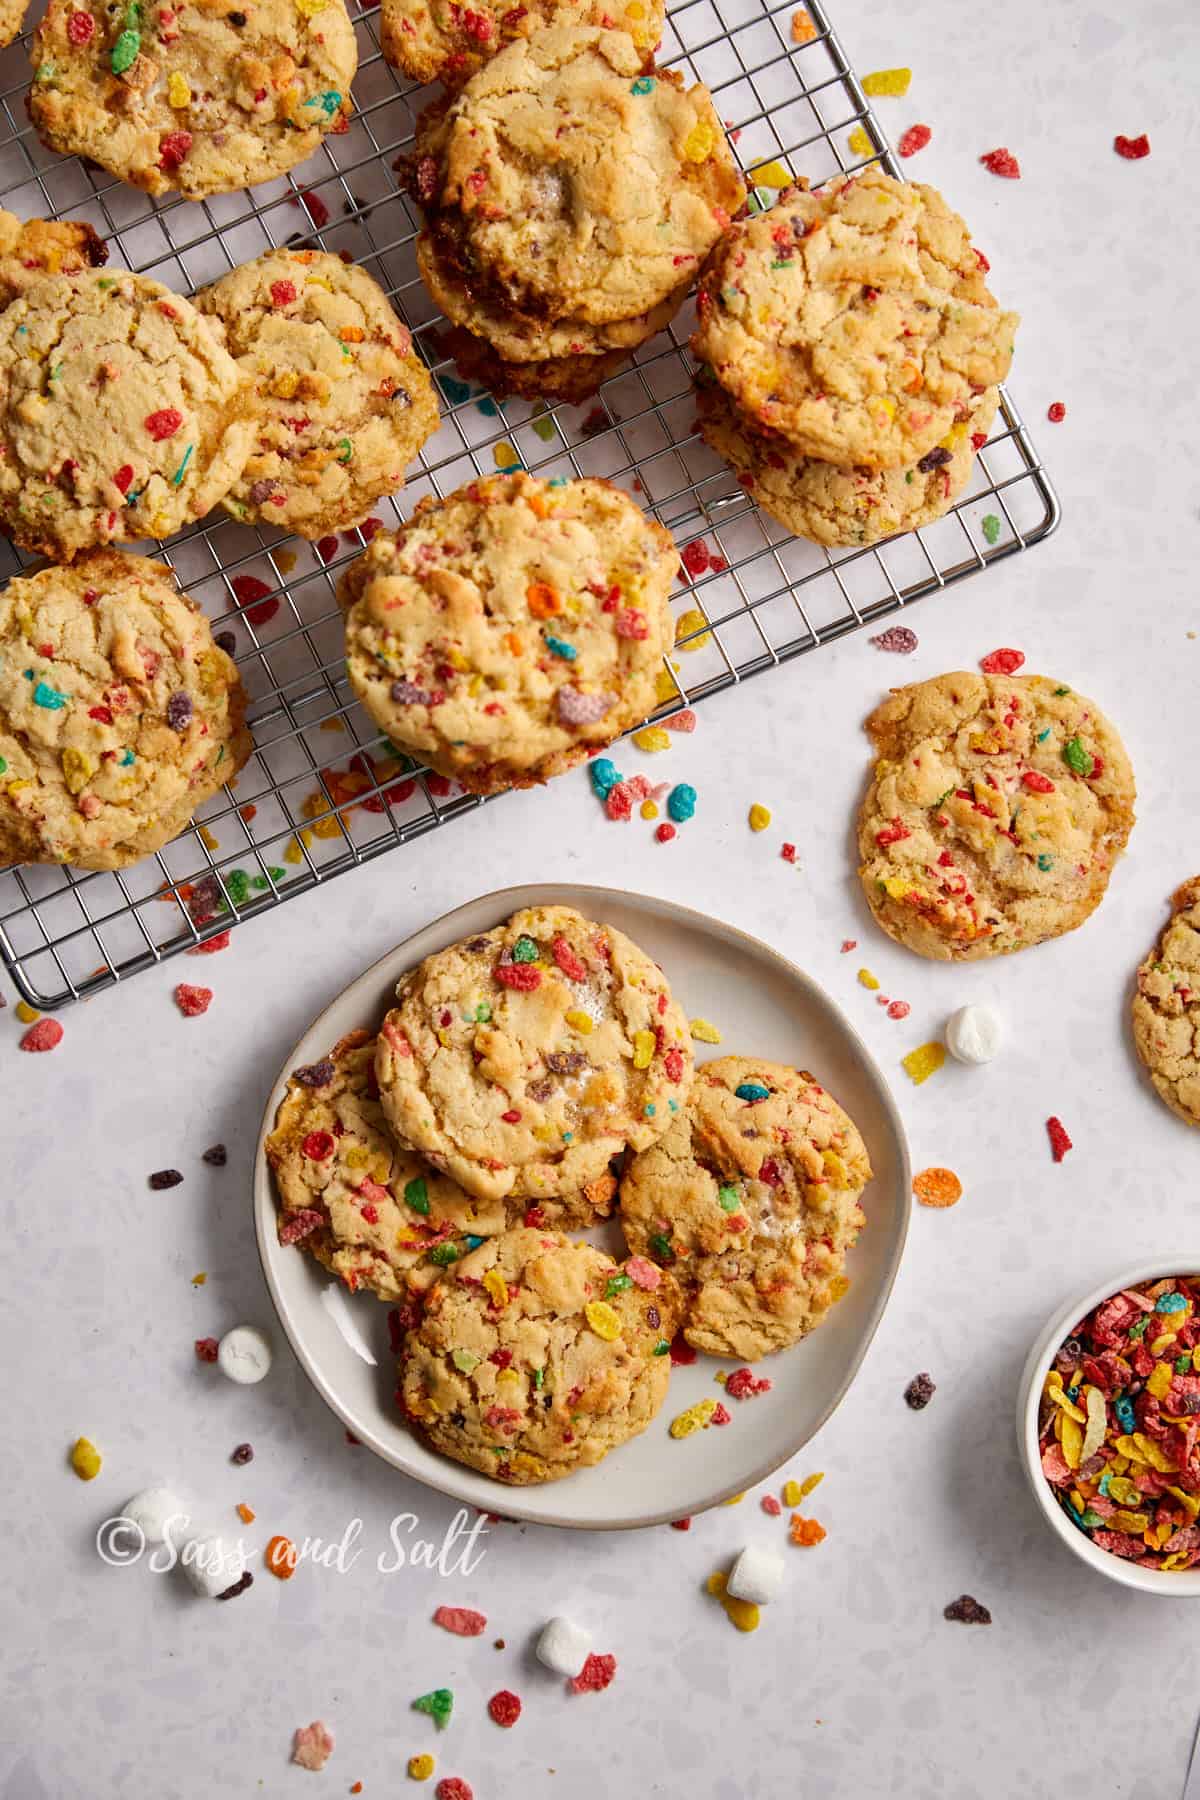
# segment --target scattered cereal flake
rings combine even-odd
[[[722,1042],[722,1034],[718,1027],[700,1016],[690,1021],[690,1035],[695,1040],[712,1044],[718,1044]]]
[[[690,708],[685,708],[670,716],[662,721],[663,728],[669,731],[677,731],[683,733],[693,733],[696,727],[697,719],[694,710]]]
[[[702,1429],[706,1429],[710,1426],[717,1402],[709,1397],[696,1403],[678,1415],[670,1424],[669,1433],[673,1439],[682,1439]],[[672,1361],[676,1360],[672,1353]]]
[[[1065,403],[1057,401],[1048,406],[1047,417],[1050,422],[1057,423],[1061,422],[1065,419],[1067,410]]]
[[[456,1776],[444,1777],[439,1781],[435,1790],[436,1800],[474,1800],[473,1788],[462,1778]]]
[[[31,1024],[36,1022],[41,1016],[40,1012],[25,1001],[20,999],[15,1008],[15,1015],[22,1024]]]
[[[436,1765],[433,1756],[427,1753],[422,1753],[410,1757],[407,1764],[407,1773],[409,1778],[416,1781],[426,1781],[433,1773]]]
[[[871,139],[865,129],[861,125],[856,127],[848,136],[848,147],[853,154],[860,157],[868,157],[874,154],[874,146]]]
[[[200,1016],[207,1012],[213,998],[213,989],[181,983],[174,988],[174,1001],[184,1017]]]
[[[909,68],[896,68],[872,72],[863,77],[862,86],[864,93],[870,97],[903,97],[908,91],[911,82],[912,72]]]
[[[793,1479],[789,1479],[784,1485],[782,1492],[784,1504],[790,1509],[798,1507],[801,1497],[801,1484]]]
[[[214,1337],[210,1336],[194,1340],[194,1353],[198,1361],[209,1364],[214,1364],[218,1361],[219,1347],[219,1341]]]
[[[520,467],[521,463],[520,455],[512,444],[507,441],[503,441],[494,447],[493,454],[495,465],[502,470],[507,470]]]
[[[791,23],[791,37],[793,42],[798,44],[812,41],[817,35],[816,28],[808,12],[803,8],[799,8],[793,13]]]
[[[936,1386],[928,1372],[921,1372],[912,1379],[904,1391],[904,1399],[909,1408],[915,1411],[922,1410],[928,1405],[936,1390]]]
[[[947,1621],[987,1625],[993,1621],[990,1611],[971,1596],[964,1594],[945,1607],[942,1615]]]
[[[881,984],[871,971],[865,967],[861,967],[857,974],[858,983],[869,991],[873,992],[879,990]]]
[[[789,1529],[789,1539],[793,1544],[803,1547],[814,1547],[826,1538],[827,1533],[817,1520],[804,1517],[797,1512],[792,1514]]]
[[[777,1517],[782,1514],[782,1504],[774,1495],[768,1494],[762,1497],[760,1502],[761,1508],[768,1516]]]
[[[772,815],[768,808],[758,803],[750,805],[748,816],[749,828],[756,833],[763,831],[768,827],[771,821]]]
[[[821,1484],[824,1478],[824,1471],[817,1471],[804,1479],[799,1488],[799,1496],[802,1501]]]
[[[906,655],[910,654],[917,649],[919,641],[915,632],[907,626],[893,626],[880,633],[869,638],[869,642],[875,647],[885,652]]]
[[[487,1622],[486,1615],[478,1611],[463,1607],[442,1605],[437,1608],[432,1616],[435,1624],[455,1635],[470,1637],[481,1635],[486,1628]]]
[[[749,178],[752,185],[775,189],[784,189],[792,184],[792,176],[784,163],[777,158],[750,169]]]
[[[715,1571],[706,1582],[706,1591],[718,1599],[731,1622],[739,1631],[748,1632],[756,1630],[760,1623],[760,1609],[757,1604],[739,1599],[727,1593],[728,1577],[725,1571]]]
[[[44,1053],[52,1050],[61,1042],[63,1035],[63,1027],[57,1020],[46,1018],[39,1018],[24,1034],[19,1041],[19,1050],[31,1053]]]
[[[494,1722],[504,1728],[510,1728],[517,1722],[522,1710],[522,1703],[518,1695],[510,1690],[500,1690],[488,1700],[488,1712]]]
[[[990,545],[995,545],[1000,536],[1002,527],[1000,518],[994,514],[989,514],[984,516],[981,522],[982,531],[986,542]]]
[[[908,1016],[911,1010],[910,1003],[903,1000],[892,1000],[887,1005],[887,1015],[890,1020],[902,1020]]]
[[[633,735],[632,742],[639,749],[648,753],[657,753],[669,748],[671,739],[668,732],[663,726],[645,727]]]
[[[254,1522],[256,1518],[255,1512],[246,1503],[237,1503],[236,1510],[241,1521],[245,1524],[250,1524]]]
[[[699,608],[690,608],[680,615],[676,622],[675,631],[675,644],[681,653],[692,653],[705,647],[712,641],[706,616]]]
[[[736,1400],[745,1400],[770,1391],[772,1384],[770,1377],[756,1377],[748,1367],[740,1367],[727,1375],[723,1384],[727,1396]]]
[[[281,1580],[289,1580],[294,1576],[298,1563],[298,1554],[294,1543],[284,1535],[276,1535],[269,1540],[264,1554],[266,1566],[271,1573]]]
[[[942,1068],[946,1058],[946,1053],[943,1044],[931,1040],[911,1051],[901,1059],[902,1066],[915,1085],[920,1085]]]
[[[443,1730],[449,1722],[453,1708],[453,1692],[446,1688],[439,1688],[416,1698],[412,1703],[413,1708],[432,1717],[439,1730]]]
[[[334,1749],[334,1737],[322,1721],[315,1720],[306,1726],[295,1729],[292,1762],[312,1772],[323,1769]]]
[[[934,1166],[919,1172],[913,1179],[913,1192],[921,1204],[928,1207],[942,1209],[955,1205],[962,1196],[963,1190],[961,1180],[950,1168]]]
[[[932,136],[931,128],[924,124],[916,124],[904,132],[900,138],[897,147],[900,158],[909,158],[925,148],[931,140]]]
[[[70,1463],[78,1478],[83,1481],[90,1481],[98,1475],[102,1466],[101,1454],[93,1443],[85,1437],[79,1437],[73,1445],[70,1454]]]
[[[980,658],[980,669],[987,674],[1013,675],[1024,665],[1026,659],[1024,653],[1014,648],[1000,648]]]
[[[568,1681],[569,1691],[576,1693],[603,1691],[612,1683],[617,1670],[617,1662],[614,1655],[589,1653],[579,1674]]]
[[[148,1178],[148,1184],[153,1191],[165,1191],[181,1184],[184,1179],[182,1172],[176,1169],[163,1169],[151,1173]]]
[[[797,850],[795,844],[785,841],[781,846],[780,853],[781,859],[790,864],[796,865]]]
[[[1141,160],[1150,154],[1150,144],[1147,134],[1143,133],[1133,138],[1119,134],[1114,139],[1113,147],[1117,155],[1126,160]]]
[[[691,1529],[692,1519],[690,1515],[670,1522],[670,1528],[679,1531],[687,1531]]]
[[[990,172],[999,177],[1012,180],[1020,179],[1021,173],[1017,158],[1007,148],[1001,147],[980,155],[979,160]]]
[[[201,1287],[207,1284],[207,1271],[199,1271],[191,1277],[191,1282],[194,1287]]]
[[[1051,1116],[1046,1122],[1054,1163],[1061,1163],[1067,1152],[1073,1148],[1073,1143],[1061,1121],[1055,1116]]]
[[[212,853],[219,848],[219,842],[214,833],[202,824],[198,829],[199,835],[206,848]]]
[[[852,952],[857,946],[857,940],[850,939],[846,939],[841,942],[840,951],[843,955]]]

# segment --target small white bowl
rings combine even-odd
[[[1163,1571],[1136,1565],[1094,1544],[1071,1520],[1059,1504],[1041,1468],[1038,1429],[1039,1404],[1046,1375],[1058,1349],[1074,1327],[1103,1301],[1125,1289],[1141,1287],[1169,1276],[1189,1275],[1200,1270],[1200,1248],[1177,1255],[1162,1255],[1117,1271],[1112,1277],[1055,1313],[1036,1342],[1024,1367],[1018,1389],[1017,1432],[1021,1458],[1041,1512],[1062,1543],[1091,1568],[1117,1582],[1162,1597],[1200,1597],[1200,1565],[1185,1571]]]

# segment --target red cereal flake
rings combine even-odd
[[[654,835],[657,842],[661,844],[666,844],[673,840],[677,834],[675,826],[668,822],[663,822],[657,827]]]
[[[649,623],[645,614],[635,608],[625,608],[617,613],[614,620],[614,628],[617,636],[627,640],[642,641],[649,636]]]
[[[325,1224],[325,1215],[315,1209],[305,1208],[288,1214],[285,1220],[280,1223],[278,1229],[278,1238],[281,1245],[288,1246],[301,1241]]]
[[[314,1773],[323,1769],[334,1749],[334,1737],[322,1721],[314,1720],[308,1725],[295,1729],[292,1762]]]
[[[552,953],[556,965],[570,981],[580,982],[586,979],[587,971],[584,963],[565,938],[559,936],[554,939],[552,946]]]
[[[330,534],[319,539],[315,545],[316,553],[323,563],[329,563],[338,552],[338,540],[336,535]]]
[[[183,415],[178,408],[171,407],[158,410],[147,416],[144,422],[146,430],[155,441],[164,441],[177,434],[183,423]]]
[[[783,842],[780,853],[782,860],[790,864],[794,864],[796,860],[797,850],[795,844],[790,842]]]
[[[1049,406],[1047,413],[1047,417],[1050,422],[1059,423],[1066,417],[1066,404],[1060,401],[1056,401]]]
[[[205,1337],[194,1341],[194,1350],[196,1359],[204,1363],[215,1364],[218,1359],[219,1342],[215,1337]]]
[[[609,820],[618,822],[630,819],[632,813],[633,797],[629,781],[619,781],[610,788],[605,800],[605,812]]]
[[[677,1366],[689,1366],[695,1363],[697,1355],[696,1350],[688,1343],[680,1332],[671,1341],[669,1353],[671,1364]]]
[[[511,1728],[520,1716],[522,1709],[522,1703],[518,1695],[509,1690],[500,1690],[492,1696],[488,1702],[488,1712],[494,1722],[503,1728]]]
[[[177,130],[165,134],[160,140],[159,147],[160,151],[159,168],[167,173],[177,171],[190,152],[193,144],[193,136],[189,131]]]
[[[473,1789],[462,1777],[450,1776],[439,1779],[435,1791],[436,1800],[474,1800]]]
[[[426,778],[426,786],[430,795],[437,797],[448,797],[451,791],[451,782],[449,778],[435,774],[428,774]]]
[[[782,1505],[778,1498],[770,1494],[763,1496],[760,1502],[761,1508],[768,1516],[777,1517],[782,1514]]]
[[[906,827],[898,817],[894,817],[888,825],[878,831],[875,835],[875,840],[878,846],[885,847],[908,838],[912,835],[911,831]]]
[[[270,593],[268,584],[256,576],[244,574],[234,578],[231,584],[236,599],[245,609],[248,620],[257,626],[268,622],[278,612],[281,602],[279,595],[267,598]]]
[[[981,670],[988,674],[1012,675],[1022,667],[1026,659],[1024,653],[1012,648],[999,648],[979,659]]]
[[[188,949],[187,955],[210,955],[224,950],[229,946],[231,939],[231,930],[226,930],[216,934],[207,940]]]
[[[681,561],[683,569],[689,577],[695,577],[706,572],[710,566],[710,552],[701,538],[688,543],[681,552]]]
[[[62,1025],[56,1020],[44,1018],[34,1022],[19,1041],[19,1050],[32,1053],[41,1053],[53,1050],[61,1041],[64,1034]]]
[[[608,1654],[589,1653],[580,1673],[568,1682],[569,1690],[576,1693],[604,1691],[615,1677],[617,1666],[616,1658]]]
[[[434,1623],[452,1634],[467,1637],[474,1637],[482,1634],[487,1625],[486,1615],[476,1610],[464,1607],[442,1605],[437,1608],[432,1616]]]
[[[931,140],[932,135],[931,128],[924,124],[916,124],[903,133],[897,145],[899,155],[903,158],[911,157],[927,146]]]
[[[911,1010],[910,1003],[900,1000],[894,1000],[887,1005],[887,1016],[893,1020],[902,1020],[908,1016]]]
[[[330,216],[329,209],[325,201],[312,190],[302,191],[299,197],[299,202],[307,213],[313,225],[319,230],[327,224]]]
[[[842,941],[840,948],[842,954],[846,954],[853,951],[857,946],[857,940],[851,939],[847,939]]]
[[[80,47],[87,44],[95,33],[95,20],[88,11],[75,11],[68,16],[67,27],[67,39],[73,46]]]
[[[910,654],[918,648],[918,639],[916,633],[908,626],[894,626],[872,637],[868,640],[873,646],[885,652],[905,655]]]
[[[1061,1163],[1067,1152],[1073,1148],[1073,1143],[1061,1121],[1055,1116],[1051,1116],[1046,1122],[1054,1163]]]
[[[330,1132],[323,1130],[314,1130],[305,1136],[301,1144],[302,1153],[307,1159],[320,1162],[326,1160],[333,1154],[335,1147],[335,1139]]]
[[[1039,771],[1030,769],[1023,772],[1022,777],[1023,786],[1030,792],[1041,793],[1050,793],[1055,791],[1055,785],[1049,778]]]
[[[200,1016],[207,1012],[213,998],[213,989],[181,983],[174,988],[174,999],[181,1013],[186,1017]]]
[[[530,992],[537,989],[541,981],[541,971],[531,964],[511,963],[501,963],[496,965],[493,971],[494,978],[503,985],[517,991]]]
[[[1118,134],[1114,139],[1113,147],[1117,155],[1126,160],[1141,160],[1150,154],[1150,144],[1147,134],[1143,133],[1133,138]]]
[[[714,1426],[724,1426],[732,1421],[732,1416],[722,1403],[718,1402],[710,1418],[710,1424]]]
[[[277,308],[284,308],[294,303],[297,297],[297,291],[293,282],[285,279],[271,283],[270,294],[272,305]]]
[[[681,1081],[684,1073],[684,1064],[682,1052],[677,1046],[673,1046],[666,1053],[664,1057],[664,1070],[669,1080],[676,1082]]]
[[[743,1400],[770,1391],[772,1383],[769,1377],[756,1377],[751,1369],[743,1366],[729,1374],[725,1383],[725,1392],[727,1396],[736,1400]]]
[[[694,710],[690,708],[685,708],[660,722],[665,730],[686,733],[694,732],[697,720]]]
[[[1007,148],[1001,147],[980,156],[979,161],[993,174],[1005,179],[1019,179],[1021,175],[1020,167],[1017,159]]]
[[[113,477],[114,484],[122,494],[127,493],[134,478],[134,468],[130,465],[124,464],[116,471]]]
[[[692,1520],[691,1516],[687,1516],[670,1522],[671,1528],[678,1531],[686,1531],[690,1530],[692,1524]]]

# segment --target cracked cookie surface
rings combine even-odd
[[[381,47],[387,60],[418,83],[440,80],[450,86],[462,85],[490,58],[516,40],[533,38],[555,24],[589,25],[626,32],[643,55],[651,54],[661,38],[664,19],[663,0],[585,0],[528,0],[528,4],[514,4],[509,0],[479,0],[474,8],[465,8],[455,0],[381,0]]]
[[[384,1111],[396,1135],[479,1197],[521,1196],[537,1201],[578,1190],[603,1175],[627,1144],[643,1149],[661,1135],[687,1096],[693,1072],[688,1024],[657,965],[622,933],[561,905],[521,911],[500,926],[436,953],[403,978],[380,1033],[375,1067]]]
[[[626,1269],[592,1245],[525,1228],[489,1239],[430,1288],[421,1320],[405,1334],[400,1363],[400,1397],[407,1416],[441,1453],[515,1486],[550,1481],[599,1462],[609,1451],[642,1431],[660,1409],[670,1380],[669,1345],[678,1311],[671,1277],[660,1277],[653,1287],[639,1286]],[[642,1281],[653,1281],[659,1270],[638,1269]]]
[[[1050,678],[957,672],[893,691],[865,723],[879,759],[859,814],[858,837],[863,889],[875,919],[891,937],[924,956],[941,960],[971,959],[1016,951],[1078,927],[1099,903],[1134,823],[1135,782],[1129,759],[1115,729],[1089,699]]]
[[[245,699],[234,664],[214,642],[205,616],[178,588],[168,567],[110,549],[11,580],[0,595],[0,863],[51,862],[98,870],[121,868],[161,847],[181,830],[200,804],[233,779],[252,751],[243,720]]]
[[[1185,1122],[1200,1126],[1200,876],[1183,883],[1172,897],[1172,915],[1155,948],[1139,967],[1136,992],[1132,1005],[1132,1024],[1135,1046],[1161,1099]]]
[[[828,1092],[807,1072],[738,1055],[703,1063],[697,1070],[688,1103],[660,1142],[631,1159],[620,1186],[620,1220],[630,1248],[670,1269],[684,1294],[683,1336],[697,1349],[752,1361],[807,1336],[845,1291],[844,1260],[865,1220],[859,1200],[872,1175],[867,1152],[856,1126]]]

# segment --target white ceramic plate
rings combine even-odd
[[[854,1029],[815,983],[776,952],[735,928],[670,902],[596,887],[557,885],[513,888],[485,896],[437,920],[384,957],[334,1000],[291,1052],[267,1103],[256,1161],[254,1202],[259,1251],[272,1298],[293,1349],[321,1396],[363,1444],[408,1475],[472,1506],[535,1522],[589,1529],[643,1527],[700,1512],[766,1478],[813,1437],[845,1395],[881,1318],[902,1255],[911,1209],[911,1174],[903,1126],[884,1080]],[[386,1308],[367,1294],[345,1302],[378,1361],[372,1368],[351,1348],[321,1292],[334,1285],[312,1258],[277,1244],[274,1197],[263,1148],[291,1068],[317,1061],[349,1029],[377,1026],[401,974],[424,957],[464,937],[488,930],[522,907],[560,902],[624,931],[661,963],[688,1017],[705,1016],[724,1033],[720,1049],[696,1044],[701,1056],[739,1052],[810,1068],[853,1117],[866,1143],[875,1175],[862,1200],[868,1223],[848,1261],[851,1290],[810,1338],[756,1366],[773,1381],[771,1393],[732,1406],[733,1423],[671,1441],[668,1423],[683,1408],[704,1397],[721,1397],[713,1378],[721,1362],[704,1356],[673,1371],[669,1399],[646,1432],[610,1454],[602,1464],[540,1487],[510,1487],[435,1454],[404,1424],[393,1404],[395,1369],[387,1343]]]

